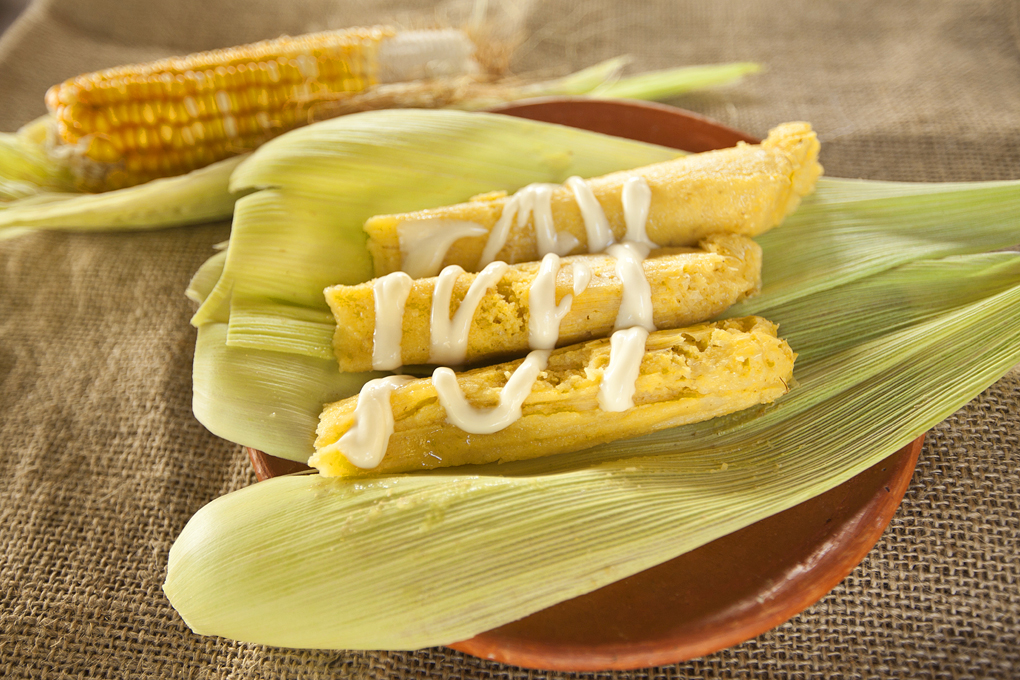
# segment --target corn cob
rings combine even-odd
[[[404,472],[457,465],[519,460],[579,450],[602,443],[699,421],[772,401],[788,391],[795,357],[786,342],[776,337],[776,326],[763,318],[748,317],[648,334],[633,394],[633,408],[617,411],[600,408],[600,385],[605,379],[611,351],[611,339],[601,339],[552,351],[521,408],[521,417],[504,429],[488,434],[467,434],[449,421],[431,378],[412,380],[395,389],[389,397],[395,424],[382,460],[375,468],[363,469],[350,464],[337,443],[352,427],[359,396],[327,405],[320,418],[315,453],[308,462],[329,477]],[[500,392],[522,360],[458,373],[457,382],[473,408],[493,408],[500,400]]]
[[[656,328],[674,328],[701,322],[719,314],[735,302],[756,292],[760,283],[761,249],[751,238],[719,233],[703,240],[697,249],[666,249],[655,251],[642,264],[650,288]],[[559,322],[557,347],[610,335],[623,297],[623,282],[618,275],[615,259],[607,255],[582,255],[562,259],[555,281],[557,305],[568,295],[573,295],[569,309]],[[534,262],[511,266],[498,283],[489,289],[476,307],[467,337],[466,360],[475,362],[525,353],[529,348],[529,325],[532,310],[528,296],[542,265]],[[337,321],[333,345],[342,372],[372,371],[376,317],[375,281],[351,286],[336,286],[326,289],[326,298]],[[404,306],[401,324],[401,365],[425,364],[430,360],[430,315],[437,278],[414,280]],[[453,288],[451,314],[461,305],[475,275],[462,274]],[[591,279],[579,294],[575,289],[574,262],[588,266]]]
[[[761,145],[741,144],[733,148],[692,155],[636,169],[593,178],[587,182],[602,210],[617,241],[626,233],[622,195],[625,182],[638,176],[648,183],[652,196],[647,222],[647,237],[660,246],[691,246],[712,232],[731,232],[753,237],[775,226],[797,207],[801,197],[812,192],[822,169],[817,160],[819,142],[807,123],[789,123],[776,127]],[[407,247],[401,240],[412,240],[416,230],[441,220],[474,224],[483,230],[481,235],[465,236],[454,241],[441,261],[441,266],[456,264],[470,271],[478,271],[488,237],[502,215],[509,198],[502,192],[482,195],[466,203],[410,213],[372,217],[365,225],[377,277],[404,268]],[[589,252],[582,213],[571,189],[562,186],[551,193],[552,217],[557,229],[575,238],[578,244],[569,254]],[[513,263],[540,259],[533,216],[523,224],[515,226],[494,259]]]
[[[271,138],[308,122],[310,107],[319,100],[357,94],[380,83],[393,83],[431,77],[462,76],[478,69],[472,57],[473,45],[464,33],[454,30],[398,32],[389,28],[377,27],[325,32],[268,41],[80,75],[48,90],[45,101],[53,119],[54,151],[67,156],[84,189],[105,190],[141,183],[156,178],[181,174],[257,147]]]

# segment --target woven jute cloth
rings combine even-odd
[[[0,243],[0,676],[35,678],[553,678],[570,674],[520,670],[440,648],[404,653],[305,651],[262,647],[192,634],[160,591],[170,546],[190,516],[209,500],[255,481],[241,448],[207,433],[191,414],[192,305],[182,294],[192,273],[230,233],[228,223],[141,233],[101,234],[35,233]],[[812,121],[823,142],[822,162],[831,176],[928,181],[1020,178],[1020,6],[1014,0],[941,2],[769,0],[697,3],[595,0],[518,1],[495,8],[527,36],[512,61],[516,72],[563,73],[614,55],[632,54],[637,69],[738,60],[763,61],[768,70],[734,86],[672,102],[760,136],[781,120]],[[621,678],[883,677],[1020,678],[1020,474],[1020,373],[1015,370],[930,432],[904,503],[880,542],[844,582],[815,605],[769,633],[709,657],[662,668],[594,675]],[[108,66],[318,29],[389,22],[410,26],[461,21],[469,6],[378,0],[355,2],[240,0],[92,0],[37,1],[0,40],[0,129],[12,130],[42,113],[45,89],[71,75]]]

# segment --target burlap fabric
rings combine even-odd
[[[241,448],[210,435],[192,418],[190,373],[195,335],[183,291],[191,274],[230,231],[227,224],[111,235],[35,234],[0,243],[0,669],[4,677],[543,678],[567,674],[528,672],[438,649],[409,653],[301,651],[260,647],[193,635],[164,600],[161,588],[169,546],[191,514],[215,496],[254,482]],[[742,59],[766,62],[769,71],[733,87],[675,102],[755,134],[789,118],[811,120],[823,139],[823,161],[829,175],[927,181],[1020,178],[1020,6],[1015,2],[816,2],[809,0],[705,3],[518,0],[506,14],[530,35],[513,62],[517,70],[565,71],[620,53],[634,54],[639,69]],[[1020,677],[1020,557],[1020,479],[1016,467],[1020,445],[1020,374],[1016,370],[930,433],[905,502],[880,543],[846,581],[820,602],[775,631],[707,658],[664,668],[607,675],[620,678],[725,677]],[[55,1],[36,3],[0,41],[0,129],[11,130],[43,112],[44,89],[68,76],[106,66],[322,28],[396,20],[412,25],[436,16],[426,2],[305,0],[276,4],[269,0]],[[464,7],[444,4],[437,15],[455,21]]]

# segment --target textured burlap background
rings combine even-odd
[[[311,652],[266,648],[194,636],[170,608],[160,591],[168,549],[190,515],[210,499],[254,481],[240,449],[207,433],[191,416],[192,307],[183,295],[187,280],[230,229],[222,224],[149,233],[106,235],[38,234],[0,243],[0,669],[4,677],[545,678],[564,674],[527,672],[438,649],[412,653]],[[766,62],[770,70],[735,87],[675,102],[757,135],[785,119],[809,119],[820,132],[829,175],[927,181],[1020,178],[1020,6],[1013,0],[940,2],[641,2],[517,1],[508,11],[531,35],[514,62],[518,70],[577,68],[618,53],[633,53],[639,69],[742,59]],[[1020,677],[1020,562],[1017,552],[1020,529],[1020,375],[1016,370],[930,434],[906,501],[881,542],[844,583],[812,608],[762,637],[699,661],[610,677]],[[65,77],[100,67],[316,29],[391,20],[421,24],[425,3],[382,1],[177,0],[173,2],[52,0],[36,3],[0,41],[0,129],[11,130],[43,112],[43,91]],[[456,20],[463,7],[445,4],[439,13]]]

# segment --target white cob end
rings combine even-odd
[[[455,29],[404,31],[382,41],[378,47],[379,83],[393,83],[432,78],[454,77],[474,74],[481,69],[473,57],[474,45],[465,33]]]

